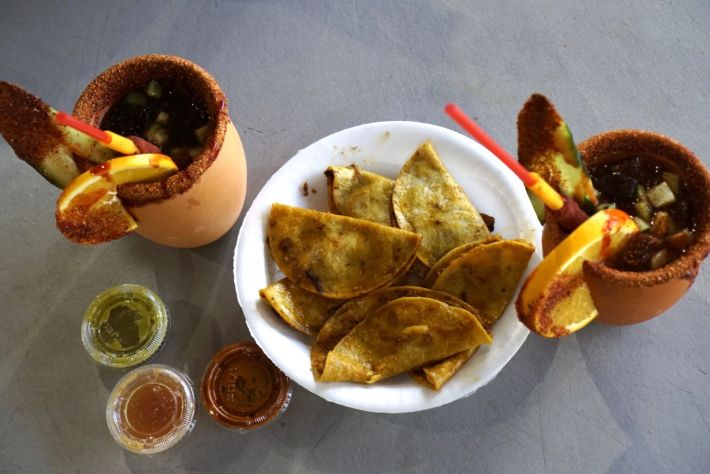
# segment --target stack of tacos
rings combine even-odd
[[[492,343],[491,329],[507,306],[534,250],[529,243],[518,240],[506,240],[492,234],[484,219],[442,163],[429,142],[420,146],[405,164],[395,180],[358,168],[330,166],[327,170],[330,212],[322,212],[274,203],[268,218],[268,242],[273,260],[286,277],[259,291],[261,296],[293,329],[315,337],[310,354],[314,378],[323,382],[346,381],[370,384],[408,371],[413,380],[435,390],[440,389],[481,345]]]

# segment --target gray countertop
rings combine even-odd
[[[532,335],[496,379],[470,397],[431,411],[402,415],[369,414],[331,404],[296,386],[290,410],[274,425],[244,437],[219,427],[201,410],[195,430],[183,443],[163,454],[145,458],[122,450],[110,437],[103,415],[108,394],[122,373],[95,366],[80,344],[79,327],[83,312],[94,295],[115,283],[134,282],[157,290],[173,312],[173,327],[169,342],[155,360],[183,369],[197,381],[211,356],[226,343],[250,338],[233,288],[232,257],[241,219],[223,239],[201,249],[179,250],[158,246],[137,236],[89,248],[70,244],[54,227],[54,205],[58,192],[15,156],[5,141],[0,139],[0,369],[0,472],[238,471],[243,472],[710,472],[710,266],[708,262],[685,298],[663,316],[642,325],[621,328],[596,325],[556,342]],[[606,129],[639,128],[662,132],[679,140],[710,165],[707,124],[710,120],[710,8],[705,0],[558,2],[499,1],[321,2],[310,1],[164,2],[43,2],[0,0],[0,79],[18,83],[60,109],[69,110],[86,83],[105,68],[129,56],[153,51],[184,56],[203,66],[215,76],[230,100],[230,112],[246,147],[249,177],[247,206],[269,177],[299,149],[332,132],[365,122],[408,119],[456,128],[441,111],[446,101],[457,101],[510,151],[516,151],[516,114],[530,93],[540,90],[553,100],[579,140]]]

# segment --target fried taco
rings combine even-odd
[[[431,287],[441,273],[451,262],[470,250],[475,246],[500,240],[502,239],[498,235],[493,235],[488,238],[467,243],[455,248],[448,252],[442,257],[429,269],[421,283],[422,286],[427,287]]]
[[[332,316],[337,308],[343,304],[344,300],[331,299],[305,290],[286,278],[284,278],[259,291],[260,297],[265,300],[284,321],[294,329],[308,335],[316,335],[326,320]]]
[[[394,185],[394,181],[383,176],[364,170],[353,164],[347,167],[333,166],[328,167],[325,173],[327,177],[330,211],[338,214],[367,220],[385,225],[393,225],[394,221],[392,213],[392,193]]]
[[[268,220],[268,242],[272,257],[286,277],[306,290],[329,298],[344,299],[355,297],[388,285],[405,273],[415,260],[416,252],[422,237],[412,232],[382,225],[363,220],[275,203],[272,207]]]
[[[512,297],[534,251],[534,247],[526,242],[515,240],[502,240],[476,246],[453,261],[441,272],[433,285],[433,289],[449,293],[468,303],[477,309],[485,327],[490,328],[501,316]]]
[[[442,361],[438,361],[410,371],[410,375],[414,381],[433,390],[440,390],[445,383],[470,359],[480,346],[476,346],[448,357]]]
[[[418,148],[412,156],[404,165],[395,182],[392,201],[394,214],[399,227],[422,235],[422,242],[416,256],[429,268],[450,250],[466,243],[487,238],[491,235],[484,220],[438,157],[431,143],[427,142]]]
[[[385,304],[350,331],[327,355],[320,381],[349,381],[369,384],[416,368],[491,341],[490,337],[473,314],[463,309],[451,306],[434,299],[418,297],[403,297]]]
[[[404,297],[424,297],[434,299],[455,307],[463,308],[478,317],[476,310],[468,304],[449,294],[442,292],[414,286],[402,286],[385,288],[349,301],[342,305],[328,321],[321,328],[311,349],[311,360],[314,377],[318,380],[323,372],[327,355],[351,330],[379,308],[389,302]],[[450,358],[464,359],[459,364],[453,364],[446,359],[429,365],[426,370],[420,371],[412,374],[414,380],[430,388],[439,389],[473,353],[475,349],[467,349],[461,354],[456,354]]]

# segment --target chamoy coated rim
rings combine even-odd
[[[133,284],[123,284],[108,289],[96,296],[87,309],[81,327],[82,342],[86,350],[95,361],[106,366],[116,368],[127,368],[135,366],[148,360],[162,348],[169,330],[170,320],[168,309],[156,293],[142,286]]]
[[[151,364],[133,370],[120,379],[109,396],[106,411],[107,425],[115,441],[125,449],[140,454],[151,454],[164,451],[175,445],[191,432],[195,424],[195,397],[192,383],[188,376],[177,370],[162,364]]]
[[[212,418],[223,426],[245,432],[260,428],[278,418],[288,407],[292,394],[292,386],[287,376],[277,368],[254,342],[240,342],[225,347],[214,356],[206,368],[201,385],[201,396],[203,405]]]

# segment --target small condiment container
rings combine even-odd
[[[254,342],[240,342],[225,347],[216,354],[207,367],[201,385],[201,396],[204,407],[214,420],[226,427],[237,429],[241,432],[246,432],[263,426],[279,417],[288,407],[292,393],[290,381],[269,359]]]
[[[195,397],[191,381],[185,374],[168,366],[157,364],[151,364],[133,370],[119,380],[109,397],[106,412],[108,428],[117,443],[129,451],[142,454],[151,454],[166,450],[182,440],[192,429],[195,423]]]
[[[88,307],[82,323],[81,334],[83,344],[87,351],[95,361],[109,367],[120,368],[131,367],[146,361],[163,346],[169,327],[169,312],[158,296],[150,290],[139,285],[123,284],[108,289],[97,296]]]

